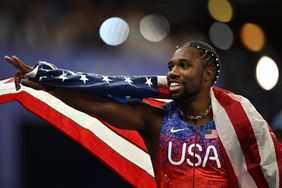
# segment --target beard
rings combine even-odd
[[[181,100],[194,98],[199,93],[200,89],[200,88],[193,89],[185,88],[181,88],[183,89],[177,92],[173,92],[171,93],[172,99],[177,101]]]
[[[183,81],[179,79],[177,80],[175,81],[182,84],[181,88],[179,90],[171,91],[171,95],[173,100],[178,100],[176,101],[183,100],[192,99],[196,97],[200,92],[202,88],[203,73],[199,76],[197,80],[194,79],[194,81],[192,80]],[[174,80],[170,80],[170,82],[172,81]]]

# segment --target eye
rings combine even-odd
[[[168,70],[171,71],[173,69],[174,65],[175,64],[169,63],[168,66]]]
[[[191,65],[189,63],[185,62],[181,62],[180,66],[182,67],[180,68],[186,69],[190,67]]]

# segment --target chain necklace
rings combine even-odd
[[[179,109],[179,111],[180,115],[188,119],[193,120],[197,120],[202,119],[208,115],[210,113],[211,109],[211,105],[210,104],[208,108],[207,108],[203,114],[194,116],[184,115],[183,111]]]

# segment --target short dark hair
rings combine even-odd
[[[200,56],[207,64],[205,65],[212,66],[215,68],[215,74],[214,78],[213,83],[217,83],[216,82],[219,76],[220,70],[221,60],[220,62],[219,56],[215,50],[212,46],[206,43],[199,41],[194,41],[190,42],[187,42],[176,47],[177,49],[182,48],[192,47],[196,48],[200,50]]]

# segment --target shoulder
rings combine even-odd
[[[224,104],[229,106],[236,105],[239,103],[250,103],[250,101],[245,97],[239,94],[237,94],[228,90],[222,88],[216,87],[212,87],[211,92],[211,94],[212,100],[216,100],[217,101],[221,104]]]
[[[167,103],[166,103],[164,107],[164,110],[167,112],[174,110],[177,108],[175,101],[171,101]]]

